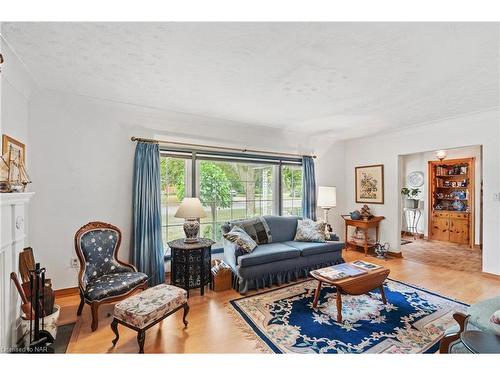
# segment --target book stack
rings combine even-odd
[[[361,275],[366,273],[366,271],[347,263],[343,263],[345,264],[341,264],[333,266],[320,269],[315,271],[316,274],[324,278],[332,280],[339,280],[350,277]]]
[[[352,265],[364,270],[369,271],[378,269],[382,267],[382,266],[367,262],[359,260],[358,260],[351,263]]]

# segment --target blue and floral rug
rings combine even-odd
[[[453,313],[457,311],[464,312],[468,305],[388,278],[384,286],[388,304],[384,305],[378,292],[374,291],[367,295],[354,296],[342,295],[342,313],[344,321],[340,324],[336,320],[336,293],[334,287],[323,286],[317,308],[312,307],[313,297],[317,282],[313,280],[307,280],[250,296],[232,300],[230,305],[244,321],[239,325],[249,333],[253,332],[259,339],[259,344],[269,352],[280,353],[432,353],[438,350],[439,342],[445,330],[454,324]]]

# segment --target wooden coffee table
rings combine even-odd
[[[349,277],[344,279],[338,280],[329,279],[321,276],[315,271],[310,272],[311,276],[319,282],[314,295],[313,306],[316,309],[318,302],[320,293],[323,283],[329,284],[335,286],[337,291],[336,299],[337,309],[337,322],[342,323],[342,293],[353,295],[358,295],[365,294],[377,288],[380,290],[383,303],[386,304],[386,299],[383,284],[391,271],[383,266],[377,269],[358,276]]]

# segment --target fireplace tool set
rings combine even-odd
[[[50,286],[47,286],[45,276],[46,269],[40,267],[40,263],[35,263],[34,269],[28,270],[29,282],[24,282],[21,286],[16,273],[12,272],[10,276],[14,283],[22,300],[21,308],[24,315],[24,319],[29,320],[29,348],[29,352],[36,353],[55,353],[51,345],[54,341],[54,337],[45,329],[45,323],[44,318],[52,313],[54,308],[54,294]]]

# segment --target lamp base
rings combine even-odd
[[[183,225],[183,229],[186,236],[185,240],[184,238],[184,243],[195,243],[199,242],[199,238],[198,237],[200,225],[198,219],[186,219]]]

